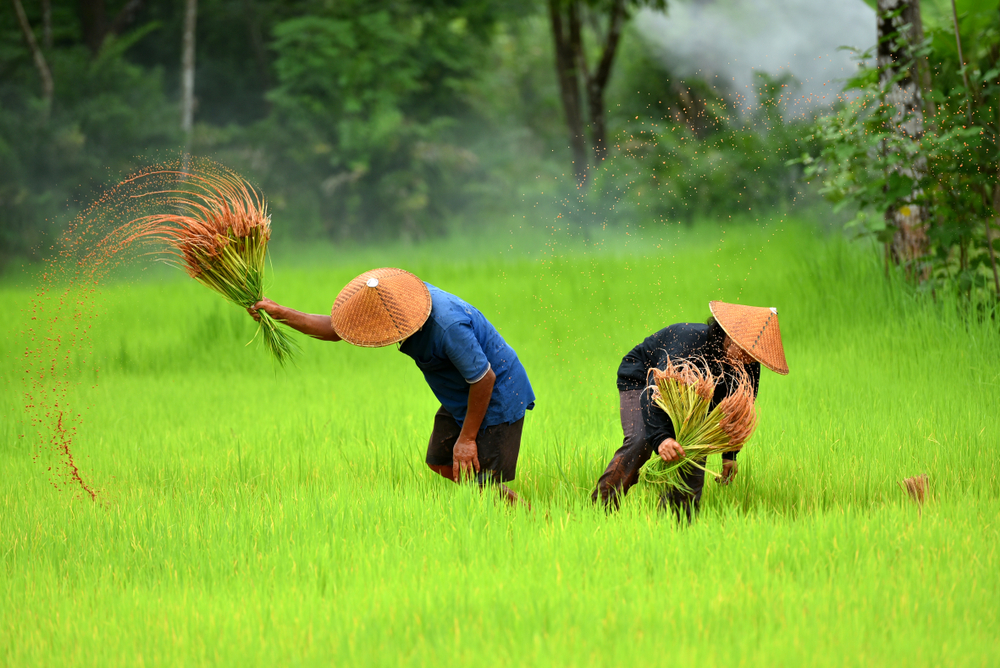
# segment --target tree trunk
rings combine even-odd
[[[52,19],[51,0],[42,0],[43,43],[43,47],[47,50],[52,49]]]
[[[54,85],[50,70],[45,59],[44,55],[39,47],[20,0],[11,0],[23,35],[28,46],[41,79],[42,87],[42,96],[44,104],[43,115],[46,122],[50,113],[54,92]]]
[[[912,55],[912,46],[923,39],[919,0],[878,0],[878,37],[877,60],[882,86],[888,86],[886,101],[896,109],[892,122],[895,132],[914,142],[919,142],[924,132],[923,105],[916,62]],[[916,264],[927,253],[927,211],[916,202],[922,192],[915,189],[909,196],[902,198],[900,205],[891,207],[891,218],[896,229],[890,246],[893,259],[914,272],[914,278],[920,278]],[[919,157],[911,163],[893,167],[899,173],[918,181],[923,178],[927,171],[926,158]],[[901,79],[893,83],[889,82],[901,73]]]
[[[190,151],[191,145],[191,136],[193,125],[194,101],[195,35],[197,12],[197,0],[186,0],[186,7],[182,43],[181,111],[181,128],[185,136],[185,168],[187,164],[187,155]]]
[[[116,16],[107,31],[106,35],[111,34],[118,35],[131,24],[137,13],[144,3],[144,0],[128,0]]]
[[[270,79],[265,44],[261,33],[260,24],[253,0],[243,0],[244,13],[249,39],[252,46],[259,74],[262,90],[266,91],[270,89]],[[270,104],[265,97],[265,105]]]
[[[574,42],[580,43],[578,6],[578,0],[569,0],[565,3],[567,10],[567,17],[563,16],[561,0],[548,0],[549,12],[554,44],[557,76],[562,104],[568,126],[574,173],[578,186],[586,184],[588,160],[583,118],[581,111],[577,54],[582,50],[574,49]]]
[[[604,103],[604,94],[610,75],[614,59],[620,40],[622,27],[627,17],[624,6],[624,0],[615,0],[609,17],[608,30],[601,59],[595,72],[587,77],[587,88],[591,125],[591,132],[595,157],[598,164],[605,159],[607,151],[606,120],[606,111]]]
[[[146,0],[127,0],[110,24],[107,20],[105,0],[78,0],[78,10],[83,36],[83,41],[94,56],[99,52],[105,40],[109,34],[117,35],[130,25],[136,14]],[[46,5],[51,1],[43,0]]]
[[[593,72],[589,70],[581,28],[581,13],[585,6],[583,0],[548,0],[548,5],[556,57],[556,67],[562,102],[569,129],[574,162],[574,170],[579,186],[585,185],[590,161],[587,148],[583,103],[580,88],[584,89],[586,108],[589,114],[590,130],[594,159],[598,164],[606,158],[608,147],[604,96],[620,41],[623,27],[628,18],[627,0],[614,0],[601,6],[600,12],[607,14],[607,32],[604,37],[601,55]],[[595,12],[599,11],[591,7],[595,33],[601,30]]]
[[[78,5],[81,28],[84,42],[92,54],[97,54],[103,42],[106,32],[106,13],[104,0],[79,0]]]

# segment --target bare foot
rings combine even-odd
[[[524,505],[530,512],[531,506],[529,502],[521,498],[512,490],[505,485],[501,484],[500,487],[505,499],[511,506]]]

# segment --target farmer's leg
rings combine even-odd
[[[497,425],[485,428],[477,436],[477,446],[480,471],[477,480],[481,486],[485,484],[497,484],[507,501],[513,504],[520,502],[519,497],[501,482],[514,480],[524,420],[523,418],[513,423]],[[427,451],[426,462],[431,470],[454,482],[453,451],[461,430],[451,414],[443,406],[435,413],[434,424]]]
[[[496,485],[503,496],[512,506],[522,501],[517,494],[502,483],[511,481],[515,478],[524,421],[524,417],[515,422],[491,426],[481,430],[477,437],[477,447],[480,471],[476,478],[480,486]]]
[[[672,489],[662,495],[660,499],[660,509],[665,511],[668,504],[676,519],[680,522],[685,519],[689,523],[698,515],[704,485],[705,471],[695,466],[689,466],[682,472],[681,479],[690,491],[686,491],[678,489]],[[705,457],[696,461],[701,467],[705,466]]]
[[[454,446],[460,434],[460,428],[452,415],[442,405],[434,416],[434,423],[429,442],[425,461],[432,470],[450,480],[454,480],[453,463],[452,459]]]
[[[647,440],[640,402],[641,390],[620,391],[620,415],[624,438],[622,447],[618,449],[597,484],[591,499],[596,503],[599,497],[605,506],[619,507],[620,499],[638,479],[640,469],[650,457],[653,451],[652,445]]]

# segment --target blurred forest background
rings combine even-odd
[[[142,166],[174,159],[182,153],[210,157],[243,174],[265,191],[280,235],[307,241],[421,240],[457,231],[472,232],[526,215],[578,225],[630,224],[644,226],[749,218],[797,209],[824,224],[841,223],[884,244],[887,265],[902,267],[917,285],[934,289],[947,283],[971,295],[1000,293],[996,267],[1000,110],[1000,6],[993,0],[913,0],[835,2],[841,25],[805,0],[631,0],[4,0],[0,23],[0,264],[41,255],[61,227],[112,183]],[[841,65],[821,73],[810,70],[823,58]],[[763,54],[765,64],[754,70],[750,49]],[[916,95],[904,109],[898,91]]]

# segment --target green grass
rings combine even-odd
[[[302,251],[278,247],[268,297],[301,309],[325,313],[346,280],[375,265],[401,266],[477,305],[519,352],[539,398],[526,423],[515,489],[533,503],[530,513],[434,476],[422,462],[436,403],[413,364],[393,348],[370,350],[306,340],[294,366],[277,370],[260,348],[244,346],[255,330],[250,317],[181,275],[116,284],[101,290],[91,343],[70,352],[66,405],[82,413],[72,447],[85,480],[100,490],[97,504],[71,487],[56,491],[46,467],[53,462],[25,417],[21,376],[32,290],[9,281],[0,292],[9,314],[0,370],[0,665],[512,665],[985,666],[1000,663],[1000,449],[1000,339],[996,324],[966,323],[949,296],[931,303],[884,279],[874,255],[835,239],[816,238],[802,225],[781,221],[747,227],[576,232],[568,229],[520,230],[485,245],[460,240],[437,246]],[[702,516],[686,529],[657,513],[654,491],[637,485],[618,514],[606,515],[589,505],[589,491],[621,438],[613,374],[624,352],[666,323],[706,319],[708,300],[718,299],[778,307],[791,374],[762,374],[759,430],[740,456],[740,472],[733,486],[707,488]],[[920,514],[896,482],[921,473],[930,474],[932,496]]]

